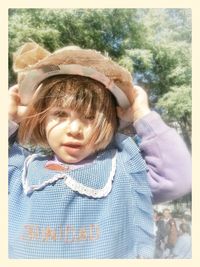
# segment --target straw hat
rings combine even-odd
[[[13,54],[13,69],[18,75],[18,80],[19,88],[22,100],[22,104],[27,105],[32,97],[33,94],[43,80],[51,76],[63,74],[74,74],[89,77],[103,83],[107,89],[111,91],[116,98],[119,105],[124,108],[129,107],[133,100],[134,96],[133,91],[132,76],[126,69],[120,66],[109,58],[102,55],[101,53],[94,50],[86,49],[82,49],[76,46],[68,46],[51,53],[46,50],[34,42],[27,42]]]

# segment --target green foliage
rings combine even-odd
[[[157,108],[162,110],[163,117],[169,122],[173,123],[176,122],[178,123],[178,128],[180,128],[184,139],[189,148],[191,148],[191,124],[192,106],[192,102],[191,87],[190,87],[186,85],[182,85],[184,86],[176,87],[172,87],[170,91],[166,93],[163,97],[160,98],[157,104]]]
[[[139,71],[144,72],[148,70],[152,69],[153,56],[151,50],[143,49],[131,49],[133,50],[128,50],[127,53],[134,63],[135,68]]]
[[[172,87],[170,91],[166,93],[163,97],[160,98],[157,104],[157,107],[163,109],[163,115],[165,115],[166,116],[168,120],[172,120],[172,118],[179,122],[186,119],[186,117],[190,118],[191,116],[192,109],[191,100],[191,88],[186,86],[183,86],[179,87]]]
[[[173,42],[173,43],[158,45],[152,50],[153,54],[153,72],[156,78],[151,81],[152,87],[156,90],[157,94],[162,95],[168,92],[169,89],[174,86],[180,86],[184,84],[190,85],[191,81],[191,64],[190,60],[191,52],[189,46],[182,42],[177,44]]]
[[[128,56],[125,55],[121,57],[118,61],[119,65],[120,65],[127,69],[127,71],[128,69],[130,73],[133,73],[133,63],[132,59]]]

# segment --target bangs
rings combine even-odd
[[[55,108],[70,109],[77,112],[81,116],[89,117],[93,117],[99,121],[99,119],[97,119],[98,115],[105,113],[105,112],[110,105],[110,101],[116,104],[115,100],[111,93],[100,83],[96,81],[86,77],[76,76],[69,77],[69,76],[65,77],[59,77],[59,82],[54,83],[47,80],[55,80],[55,77],[45,80],[43,86],[46,87],[46,83],[52,84],[52,87],[48,90],[46,95],[42,95],[39,97],[45,104],[44,118],[50,109]]]
[[[83,114],[88,117],[92,116],[96,117],[97,110],[101,109],[102,104],[97,101],[98,97],[97,93],[92,90],[82,87],[84,88],[75,88],[68,90],[68,88],[65,88],[66,90],[58,94],[57,93],[55,98],[53,101],[50,105],[51,109],[53,107],[59,107],[65,109],[70,109],[80,114],[80,115]]]

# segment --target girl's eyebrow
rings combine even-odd
[[[60,107],[52,107],[50,110],[50,112],[59,110],[62,111],[66,111],[66,108]]]

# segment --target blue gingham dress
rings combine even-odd
[[[46,170],[45,165],[49,160],[48,156],[38,155],[30,156],[27,151],[15,143],[10,150],[9,171],[9,258],[16,259],[97,259],[120,259],[143,258],[153,258],[154,244],[151,194],[146,175],[147,168],[138,148],[131,138],[117,133],[115,140],[106,151],[100,153],[92,163],[70,171]],[[116,170],[112,171],[116,163]]]

